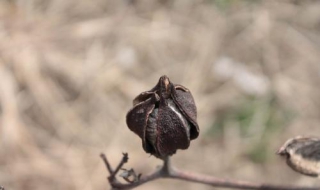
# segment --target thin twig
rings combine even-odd
[[[128,162],[128,153],[123,153],[123,156],[121,161],[118,165],[114,171],[110,176],[110,179],[113,179],[115,176],[117,174],[124,164]]]
[[[105,155],[106,154],[101,153],[100,156],[102,159],[110,175],[113,173],[113,170]]]
[[[216,187],[233,188],[237,189],[266,190],[319,190],[320,188],[320,187],[307,187],[287,186],[281,185],[261,184],[236,180],[230,180],[218,178],[201,174],[182,171],[176,170],[171,176],[170,174],[170,178],[172,178],[193,182],[210,185]]]
[[[109,178],[109,182],[113,189],[131,189],[141,185],[148,182],[155,180],[159,178],[166,178],[177,179],[186,181],[199,183],[209,185],[216,187],[232,188],[236,189],[265,190],[320,190],[320,187],[306,187],[290,186],[280,185],[262,184],[243,181],[222,179],[211,176],[195,173],[184,171],[179,170],[174,168],[171,163],[170,157],[164,158],[164,163],[162,167],[158,170],[151,174],[143,176],[136,181],[129,183],[121,183],[116,180],[115,175],[117,174],[116,170],[110,174]],[[121,165],[122,166],[128,159],[128,155],[123,153],[123,157],[117,168]],[[107,159],[103,159],[106,157],[101,156],[107,167],[107,168],[111,168],[109,163]],[[112,175],[115,180],[110,180]]]

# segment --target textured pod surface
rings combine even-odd
[[[288,140],[283,144],[285,145],[281,146],[277,153],[278,154],[286,158],[287,164],[294,170],[302,174],[314,177],[318,177],[320,173],[320,140],[319,138],[311,137],[300,137],[300,136]]]
[[[150,90],[142,93],[133,100],[133,108],[128,113],[126,119],[127,124],[130,130],[137,134],[142,140],[143,147],[145,151],[157,157],[162,158],[175,153],[177,149],[186,149],[190,146],[190,141],[198,137],[199,133],[199,128],[197,122],[197,112],[193,97],[188,89],[181,85],[176,85],[170,82],[169,78],[166,76],[161,76],[156,86]]]

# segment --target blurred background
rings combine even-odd
[[[106,153],[112,164],[116,165],[124,152],[128,152],[130,159],[127,168],[133,167],[137,172],[146,174],[154,170],[161,162],[143,151],[140,139],[127,128],[124,117],[132,105],[133,98],[141,92],[153,88],[160,76],[166,74],[175,83],[182,84],[191,90],[198,108],[198,121],[201,131],[200,135],[186,151],[179,151],[172,159],[178,167],[221,177],[280,184],[320,185],[319,180],[299,175],[287,167],[282,159],[275,155],[275,151],[289,138],[299,135],[320,136],[320,1],[310,0],[155,0],[28,0],[0,0],[0,184],[8,189],[38,190],[49,189],[87,190],[110,189],[106,178],[108,174],[99,156],[101,152]],[[159,180],[137,188],[142,190],[151,189],[213,189],[203,185],[171,180]]]

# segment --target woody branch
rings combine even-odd
[[[320,190],[320,187],[309,187],[286,185],[279,185],[256,183],[244,181],[224,179],[216,177],[192,172],[184,171],[177,169],[173,167],[169,156],[164,160],[161,168],[148,175],[143,176],[135,174],[134,170],[131,169],[132,173],[125,175],[121,175],[128,183],[122,183],[118,180],[117,180],[116,176],[122,167],[128,160],[128,154],[124,153],[122,159],[114,171],[109,162],[104,154],[101,154],[101,157],[109,173],[108,179],[111,186],[114,190],[132,189],[139,186],[157,179],[164,178],[168,178],[181,180],[209,185],[214,187],[231,188],[235,189],[266,190]],[[129,180],[128,178],[133,176],[133,180]]]

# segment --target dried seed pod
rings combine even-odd
[[[320,139],[315,137],[303,137],[300,136],[289,139],[280,148],[277,152],[278,155],[283,156],[286,160],[287,164],[294,170],[302,174],[314,177],[318,177],[320,173]]]
[[[189,90],[181,85],[172,84],[167,76],[162,76],[156,86],[150,90],[142,93],[133,100],[133,108],[127,113],[126,121],[129,129],[136,133],[142,140],[143,147],[145,151],[159,158],[163,158],[167,156],[175,153],[177,149],[186,149],[190,146],[190,141],[198,137],[199,133],[199,129],[196,118],[197,116],[196,106]]]

